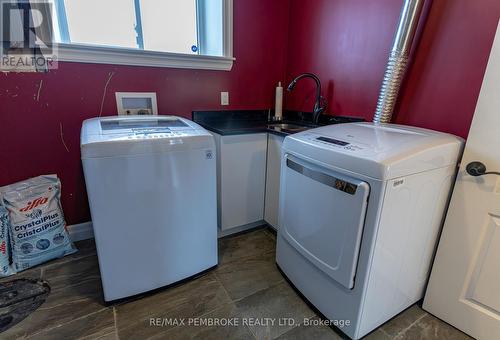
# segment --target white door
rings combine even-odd
[[[467,173],[466,166],[475,160],[485,164],[487,171],[500,171],[500,25],[499,25],[467,143],[436,257],[424,303],[424,309],[478,339],[500,339],[500,176],[492,174],[475,177]]]

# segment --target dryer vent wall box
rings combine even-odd
[[[350,123],[319,128],[285,137],[282,154],[277,263],[291,281],[329,320],[350,320],[351,324],[340,329],[355,340],[362,337],[422,298],[445,210],[463,146],[463,141],[454,136],[423,129],[394,125],[379,126],[369,123]]]
[[[119,115],[158,115],[157,100],[156,93],[127,92],[116,92],[117,111]]]
[[[138,294],[182,280],[217,265],[217,213],[215,141],[212,135],[192,121],[172,116],[131,116],[96,118],[84,121],[81,136],[81,154],[92,219],[105,300],[110,301]]]

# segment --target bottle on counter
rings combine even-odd
[[[275,108],[275,113],[274,120],[277,121],[281,121],[282,119],[283,99],[283,88],[281,83],[280,81],[278,85],[276,88]]]

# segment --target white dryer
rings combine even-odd
[[[289,136],[284,139],[282,156],[277,264],[298,290],[330,320],[346,326],[339,328],[354,340],[360,338],[422,298],[441,226],[463,145],[462,139],[451,135],[407,126],[352,123],[324,127]]]
[[[127,116],[117,117],[96,118],[84,121],[81,134],[81,153],[103,286],[105,301],[115,300],[164,286],[192,276],[217,265],[216,164],[214,137],[194,122],[174,116]]]

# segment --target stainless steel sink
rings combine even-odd
[[[308,127],[300,125],[283,123],[277,123],[275,124],[270,124],[269,123],[268,128],[275,130],[284,132],[289,133],[295,133],[303,131],[304,131],[311,128],[309,127]]]

